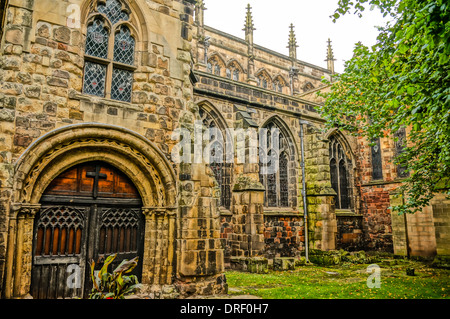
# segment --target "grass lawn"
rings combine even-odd
[[[423,262],[397,260],[378,263],[380,270],[380,288],[369,288],[367,282],[371,273],[366,272],[368,264],[350,264],[332,267],[323,267],[312,265],[296,267],[294,271],[271,271],[267,274],[256,274],[232,271],[226,272],[230,295],[243,295],[248,294],[258,296],[267,299],[450,299],[450,270],[430,268]],[[408,267],[415,267],[415,276],[409,276],[405,273]]]

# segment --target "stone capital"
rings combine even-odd
[[[36,213],[40,210],[41,206],[40,204],[17,203],[12,203],[11,206],[11,218],[14,219],[20,218],[31,219],[35,217]]]
[[[168,207],[170,208],[162,207],[143,207],[142,209],[142,213],[147,217],[151,217],[152,215],[159,216],[174,216],[176,213],[176,208],[174,207]]]

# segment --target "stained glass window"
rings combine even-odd
[[[114,61],[119,62],[130,65],[133,65],[134,61],[134,55],[135,41],[130,32],[129,28],[125,26],[122,26],[115,36],[114,51]]]
[[[86,45],[85,54],[92,56],[106,59],[108,54],[108,43],[109,33],[104,25],[104,21],[100,18],[96,18],[93,23],[88,26],[87,31]]]
[[[266,142],[267,150],[267,157],[268,163],[260,162],[260,172],[259,177],[261,182],[265,188],[264,203],[266,207],[289,207],[289,185],[289,164],[291,160],[290,155],[291,150],[290,149],[288,139],[275,123],[270,123],[265,126],[267,130]],[[271,170],[267,170],[267,168],[276,168],[275,173]],[[278,147],[275,147],[274,143],[278,143]]]
[[[88,25],[86,38],[85,55],[85,63],[83,88],[83,92],[87,94],[129,102],[131,101],[133,77],[135,46],[136,42],[128,26],[117,23],[129,20],[129,14],[124,4],[119,0],[99,0],[96,7],[97,13],[92,22]],[[111,31],[107,26],[113,26]],[[124,68],[123,63],[129,66]],[[105,19],[109,20],[109,25]]]
[[[129,17],[128,13],[123,10],[121,2],[118,0],[106,0],[106,2],[104,3],[99,2],[97,6],[98,11],[106,15],[113,25],[120,21],[121,20],[126,21],[130,18]]]
[[[209,165],[219,186],[221,193],[219,206],[229,209],[231,208],[231,199],[232,167],[232,163],[227,163],[226,158],[226,149],[227,145],[225,142],[225,138],[224,132],[225,128],[216,121],[218,115],[213,111],[208,112],[202,108],[200,108],[199,112],[205,129],[213,129],[210,137],[210,161]],[[215,131],[214,129],[220,130],[220,133]],[[217,138],[221,139],[221,141],[217,141]]]
[[[133,76],[133,72],[131,71],[121,69],[117,68],[114,68],[113,71],[111,91],[111,98],[116,100],[125,101],[130,101],[131,99],[132,88]]]
[[[85,93],[97,96],[104,96],[105,90],[106,69],[107,69],[106,65],[99,64],[86,61],[85,63],[84,78],[84,91]]]

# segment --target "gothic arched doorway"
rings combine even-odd
[[[109,270],[113,270],[123,260],[139,256],[139,265],[132,271],[141,281],[145,218],[141,212],[142,202],[138,190],[126,175],[113,166],[104,162],[96,161],[76,165],[62,173],[49,184],[40,200],[41,209],[35,218],[33,244],[33,261],[30,293],[35,298],[56,298],[87,297],[92,288],[89,263],[93,259],[96,263],[96,269],[100,269],[107,255],[118,253]]]

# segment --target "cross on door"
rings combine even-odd
[[[107,178],[107,175],[102,173],[100,173],[101,166],[100,165],[96,165],[95,172],[86,172],[86,177],[90,177],[94,178],[93,193],[93,197],[96,198],[97,198],[98,194],[98,183],[100,178],[105,179]]]

